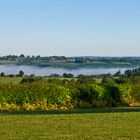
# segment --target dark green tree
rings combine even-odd
[[[4,77],[5,75],[4,71],[3,73],[2,71],[0,74],[1,77]]]
[[[18,76],[23,77],[24,76],[24,72],[21,70],[20,69]]]

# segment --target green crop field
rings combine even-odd
[[[108,109],[103,109],[83,110],[79,110],[74,113],[66,112],[43,112],[29,113],[25,112],[13,113],[0,113],[0,140],[14,140],[18,139],[23,140],[27,139],[28,140],[37,140],[41,139],[48,140],[133,140],[140,139],[140,108],[112,108]]]

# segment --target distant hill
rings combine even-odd
[[[13,55],[9,55],[0,57],[0,64],[2,65],[7,64],[22,65],[26,65],[44,67],[55,67],[72,68],[91,67],[133,67],[140,66],[140,57],[100,57],[88,56],[74,57],[56,56],[40,57],[42,56],[25,56],[22,54],[19,56]]]

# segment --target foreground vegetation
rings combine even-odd
[[[54,110],[70,110],[78,108],[86,108],[101,107],[134,106],[140,106],[140,84],[136,83],[130,83],[125,79],[127,81],[123,82],[124,78],[115,80],[111,78],[104,78],[101,83],[97,83],[94,78],[89,78],[83,77],[81,78],[68,80],[64,79],[62,80],[57,78],[53,79],[49,79],[37,77],[27,77],[22,79],[19,83],[15,83],[20,79],[16,79],[13,83],[0,83],[0,110],[3,111],[38,111],[43,110],[41,111]]]
[[[0,139],[3,140],[18,139],[22,140],[26,139],[35,140],[42,139],[53,140],[57,140],[61,139],[66,140],[84,140],[82,139],[91,140],[95,140],[99,139],[102,140],[108,140],[125,139],[127,140],[132,139],[136,140],[140,139],[140,108],[107,108],[105,109],[86,109],[78,110],[72,113],[67,112],[67,114],[58,112],[53,113],[43,112],[29,113],[25,112],[17,113],[0,113]]]
[[[132,70],[128,70],[122,75],[119,70],[115,75],[106,74],[108,75],[91,76],[93,75],[89,76],[80,75],[76,78],[71,76],[71,74],[66,74],[62,77],[53,78],[47,77],[37,77],[33,75],[29,76],[24,76],[24,72],[20,71],[19,74],[15,75],[11,77],[2,74],[0,78],[0,111],[36,111],[59,110],[71,110],[79,108],[84,108],[105,107],[109,107],[132,106],[140,106],[140,68]]]

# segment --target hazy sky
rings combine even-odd
[[[96,56],[140,56],[140,0],[0,0],[0,55],[16,54],[18,55],[22,53],[26,55],[37,55],[50,56],[54,55],[77,56],[85,55]]]

